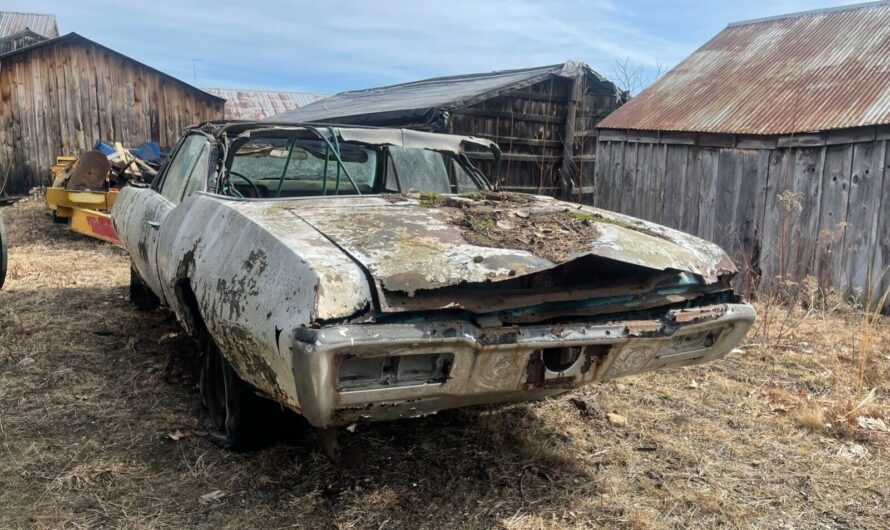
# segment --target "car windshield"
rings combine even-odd
[[[353,144],[339,144],[341,164],[325,141],[312,139],[256,138],[242,144],[235,153],[230,172],[231,184],[244,196],[275,197],[356,193],[356,186],[360,194],[372,193],[376,186],[377,174],[377,151]]]
[[[417,191],[421,192],[462,193],[482,189],[477,181],[453,154],[423,149],[388,146],[376,147],[344,142],[329,144],[321,139],[263,137],[251,139],[239,145],[232,158],[228,182],[222,192],[252,198],[264,198],[330,195],[346,195]],[[331,147],[339,149],[341,165]]]

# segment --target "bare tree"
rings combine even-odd
[[[631,95],[635,95],[647,87],[659,78],[665,73],[666,68],[663,64],[656,62],[654,68],[648,68],[641,64],[633,62],[629,57],[621,61],[616,60],[612,71],[612,81],[617,85],[619,89]]]

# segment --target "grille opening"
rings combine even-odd
[[[364,357],[347,357],[342,359],[339,366],[337,389],[343,391],[437,383],[443,383],[447,377],[453,362],[453,354],[448,353],[436,354],[416,354],[404,356]]]
[[[571,367],[579,358],[583,348],[581,347],[566,347],[562,348],[551,348],[543,350],[542,359],[545,367],[552,372],[559,372],[564,371]]]
[[[696,333],[690,334],[677,337],[667,346],[660,351],[658,356],[661,358],[673,355],[682,354],[706,349],[712,347],[720,338],[723,330],[709,330]]]

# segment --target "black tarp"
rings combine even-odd
[[[540,67],[436,78],[377,88],[344,92],[291,111],[274,116],[271,121],[295,123],[318,122],[385,126],[430,124],[434,130],[440,130],[444,127],[446,112],[464,107],[539,83],[553,77],[576,78],[587,73],[602,83],[600,88],[606,93],[619,94],[614,85],[583,63],[575,61]]]

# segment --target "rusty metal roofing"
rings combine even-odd
[[[5,37],[22,32],[27,29],[48,38],[54,38],[59,36],[58,29],[55,16],[50,14],[42,14],[0,11],[0,38]]]
[[[754,134],[780,134],[884,124],[890,123],[890,2],[884,1],[735,23],[731,24],[635,98],[599,123],[599,128]]]
[[[299,92],[288,92],[257,90],[245,90],[210,88],[206,88],[205,91],[216,96],[226,99],[225,114],[226,119],[247,120],[260,120],[274,116],[281,113],[293,110],[323,99],[328,96],[322,94]]]

